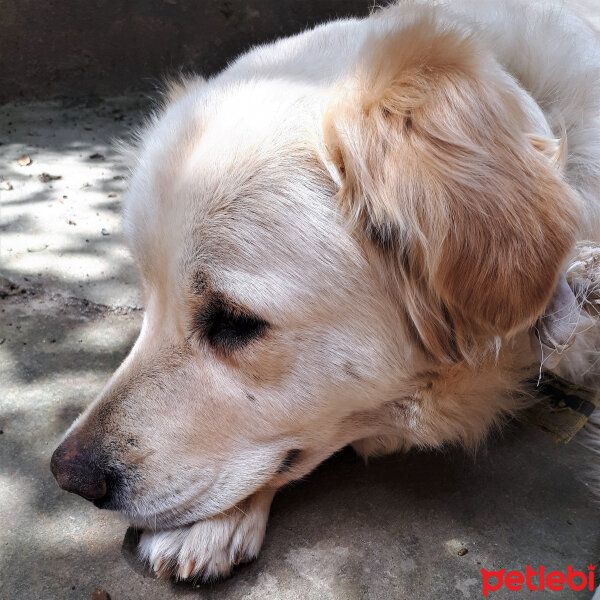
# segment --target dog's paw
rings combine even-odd
[[[260,551],[265,532],[270,505],[273,494],[260,492],[249,498],[241,504],[220,515],[178,529],[158,531],[144,531],[141,536],[138,548],[138,554],[144,561],[148,562],[153,571],[161,578],[175,577],[178,581],[190,578],[207,581],[229,576],[232,566],[255,559]]]

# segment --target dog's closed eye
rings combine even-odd
[[[269,326],[265,320],[242,308],[230,302],[224,297],[216,294],[196,315],[194,319],[194,330],[201,336],[215,349],[225,353],[229,353],[242,348],[254,339],[263,336]]]

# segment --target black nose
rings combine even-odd
[[[82,443],[75,435],[69,435],[54,452],[51,459],[51,470],[60,487],[66,491],[75,493],[89,500],[97,501],[106,496],[108,491],[106,474],[100,466],[96,458],[97,454],[91,444]]]

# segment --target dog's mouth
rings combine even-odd
[[[199,518],[195,516],[193,510],[183,510],[176,508],[158,512],[146,514],[142,514],[135,512],[120,510],[127,517],[132,527],[143,530],[148,529],[153,531],[179,528],[186,527],[203,520],[210,518],[215,515],[210,515]]]
[[[246,495],[243,499],[239,500],[229,507],[206,512],[197,510],[200,503],[197,495],[189,498],[175,506],[155,511],[148,511],[143,514],[130,506],[118,494],[110,496],[108,495],[99,500],[94,500],[94,504],[99,508],[119,511],[126,516],[133,527],[143,529],[169,529],[185,527],[214,517],[218,515],[222,516],[241,510],[248,499],[260,489],[272,488],[277,489],[292,479],[294,479],[293,472],[302,460],[302,449],[294,448],[287,451],[283,456],[271,478],[259,488]]]
[[[298,462],[302,451],[296,448],[288,451],[284,457],[279,467],[276,472],[276,475],[278,475],[289,472]]]
[[[194,508],[176,507],[153,513],[142,515],[138,513],[127,511],[121,511],[128,519],[131,526],[137,529],[155,531],[189,527],[197,523],[208,520],[217,516],[227,516],[239,511],[243,511],[243,507],[247,500],[256,492],[253,492],[237,503],[228,508],[207,512],[200,512],[200,517]]]

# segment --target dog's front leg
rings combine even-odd
[[[226,512],[182,528],[158,531],[146,531],[142,534],[138,548],[139,557],[148,562],[158,577],[167,578],[173,576],[178,579],[196,578],[205,581],[227,576],[234,565],[254,559],[259,553],[263,540],[271,504],[275,490],[261,490]]]

